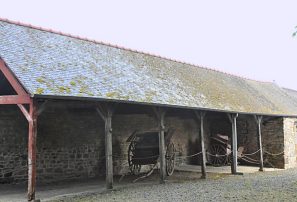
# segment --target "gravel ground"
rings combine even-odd
[[[220,174],[213,174],[209,175],[207,180],[199,180],[200,174],[194,173],[177,172],[164,184],[158,184],[158,175],[156,174],[141,182],[127,185],[117,186],[114,191],[102,193],[85,194],[69,197],[64,197],[54,201],[54,202],[87,201],[130,201],[128,202],[145,201],[153,202],[156,201],[205,201],[257,201],[297,201],[297,169],[290,169],[290,170],[270,172],[247,174],[240,176],[235,176]]]

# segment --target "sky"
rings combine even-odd
[[[293,38],[292,34],[297,23],[297,0],[247,0],[243,1],[233,0],[136,0],[108,0],[104,1],[98,0],[28,0],[24,1],[18,0],[0,0],[1,11],[0,17],[31,24],[93,39],[179,60],[257,80],[276,82],[279,86],[297,89],[297,37]]]

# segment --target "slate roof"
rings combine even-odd
[[[138,103],[143,103],[225,111],[247,113],[279,115],[297,116],[297,98],[273,83],[255,81],[224,73],[151,55],[116,47],[93,41],[84,40],[74,37],[10,22],[5,20],[0,20],[0,55],[22,84],[32,96],[54,96],[79,99],[86,98],[93,98]]]
[[[286,93],[292,97],[297,104],[297,91],[292,89],[284,88],[283,89],[285,92],[286,90]]]

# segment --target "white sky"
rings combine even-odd
[[[297,0],[248,0],[244,1],[234,0],[183,0],[117,0],[108,0],[104,1],[92,0],[77,1],[73,0],[32,0],[20,1],[14,0],[0,0],[0,17],[32,24],[94,39],[131,48],[204,66],[263,81],[275,81],[282,86],[297,89],[297,54],[297,37],[292,39],[292,34],[297,23]]]

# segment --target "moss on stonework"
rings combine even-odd
[[[40,83],[45,83],[45,82],[44,78],[40,77],[35,80]]]
[[[79,93],[86,94],[88,93],[87,88],[86,86],[82,86],[79,91]]]
[[[74,81],[70,81],[70,85],[72,86],[76,86],[76,82]]]
[[[43,88],[37,88],[35,92],[37,94],[43,94],[44,90]]]
[[[107,95],[106,96],[109,98],[113,98],[117,96],[119,94],[116,92],[109,92],[105,94]]]
[[[62,86],[59,86],[58,89],[60,93],[65,93],[63,92],[70,93],[71,91],[69,87]]]
[[[125,100],[129,100],[130,96],[128,95],[124,96],[119,96],[120,99]]]
[[[151,92],[146,92],[144,101],[148,102],[152,102],[157,93],[154,91],[149,91]]]

